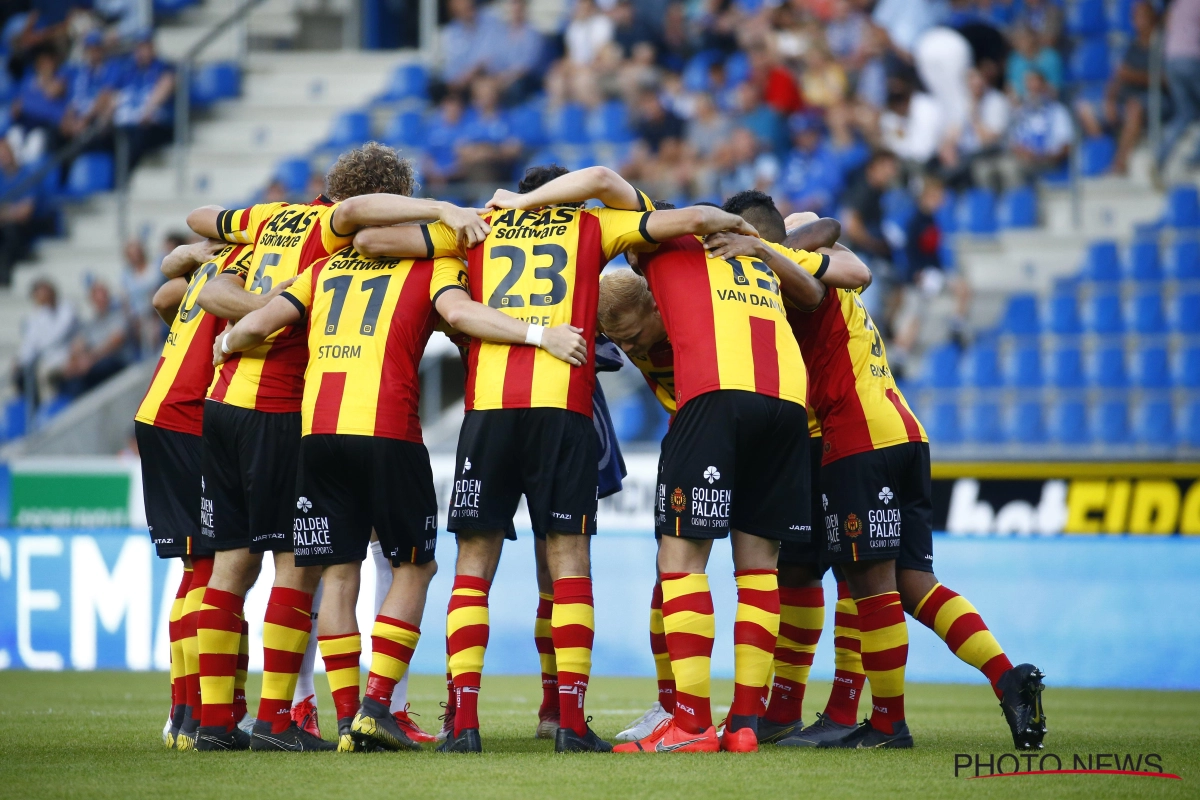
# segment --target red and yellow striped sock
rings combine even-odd
[[[326,670],[327,678],[336,710],[336,717],[340,720],[354,716],[359,706],[359,687],[361,648],[361,635],[357,632],[345,634],[318,636],[318,645]]]
[[[861,631],[862,662],[867,679],[871,685],[873,707],[870,720],[873,727],[887,734],[894,733],[894,724],[904,720],[904,677],[908,648],[908,633],[899,593],[894,591],[855,600],[859,615]]]
[[[262,686],[257,720],[270,722],[274,734],[282,733],[292,724],[291,706],[300,669],[312,628],[311,609],[313,596],[300,590],[284,587],[273,587],[271,592],[265,614],[263,632],[263,646],[264,658]]]
[[[686,731],[700,733],[712,727],[710,696],[711,692],[711,659],[715,630],[714,611],[706,573],[666,573],[661,576],[663,602],[662,607],[665,636],[676,686],[674,717],[676,724]]]
[[[241,622],[241,631],[235,676],[233,707],[233,713],[235,721],[241,721],[247,714],[247,703],[245,690],[248,674],[249,648],[249,629],[248,622],[242,617]]]
[[[1002,693],[997,686],[1000,677],[1013,666],[994,636],[990,631],[975,608],[967,599],[938,583],[917,605],[914,616],[923,624],[934,631],[957,657],[979,670],[987,677],[998,699]]]
[[[559,579],[553,582],[552,636],[558,675],[560,726],[571,729],[581,736],[586,735],[585,697],[590,675],[595,622],[591,578],[582,576],[572,576]]]
[[[783,587],[779,588],[780,606],[779,634],[774,648],[774,678],[772,682],[770,700],[765,717],[772,722],[783,724],[796,722],[802,717],[802,705],[807,682],[824,622],[824,591],[821,586],[803,588]]]
[[[485,654],[490,630],[489,621],[488,598],[491,583],[476,576],[458,575],[455,579],[448,608],[447,623],[448,645],[448,661],[455,691],[456,708],[454,733],[457,737],[463,729],[479,728],[478,711],[478,697]]]
[[[212,573],[213,561],[211,557],[193,557],[192,562],[192,576],[182,610],[179,626],[183,656],[183,669],[185,688],[185,703],[192,708],[192,719],[199,719],[202,714],[202,704],[198,640],[199,614],[204,602],[206,589]]]
[[[858,707],[866,677],[862,663],[858,610],[845,582],[840,580],[837,584],[838,599],[835,609],[834,649],[835,657],[835,669],[832,690],[823,715],[842,725],[854,725],[857,719]]]
[[[650,641],[655,667],[658,689],[658,700],[663,710],[669,713],[674,713],[676,684],[667,647],[662,608],[663,600],[661,583],[656,581],[652,596],[650,619]]]
[[[174,725],[178,725],[182,718],[187,702],[186,674],[181,621],[186,598],[192,577],[192,567],[185,566],[177,592],[170,609],[168,625],[170,648],[170,671],[172,706],[171,717]]]
[[[395,686],[404,676],[420,637],[420,628],[407,622],[380,614],[376,617],[372,631],[372,655],[370,672],[368,676],[366,695],[389,708]]]
[[[552,635],[552,624],[553,594],[539,593],[539,602],[535,619],[534,634],[535,646],[539,655],[543,693],[539,716],[549,711],[558,712],[559,706],[557,665]]]
[[[738,601],[734,625],[735,681],[733,699],[729,713],[728,730],[735,731],[745,727],[756,727],[758,716],[764,711],[764,692],[770,679],[773,656],[779,633],[780,619],[780,603],[776,570],[741,570],[734,573],[737,586]]]
[[[244,599],[236,594],[207,587],[203,594],[203,603],[196,617],[197,621],[198,672],[202,703],[201,726],[218,727],[230,732],[234,726],[233,703],[242,621]]]

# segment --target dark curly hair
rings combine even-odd
[[[745,190],[734,195],[727,199],[722,207],[727,212],[740,216],[752,225],[766,241],[782,242],[786,236],[785,221],[775,204],[772,197],[760,191],[754,190]]]
[[[384,193],[411,196],[417,188],[412,161],[400,157],[394,148],[372,141],[341,155],[326,175],[327,194],[331,200],[338,201],[365,194]]]

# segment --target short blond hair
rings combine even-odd
[[[339,202],[348,198],[367,194],[382,193],[411,196],[417,188],[414,168],[412,162],[399,156],[394,148],[372,141],[341,155],[326,175],[327,192],[330,199]]]
[[[605,274],[600,282],[597,310],[598,324],[602,330],[617,323],[627,313],[632,311],[648,312],[654,308],[654,301],[645,278],[628,268],[621,268]]]

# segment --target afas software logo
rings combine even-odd
[[[994,753],[980,754],[956,753],[954,757],[954,777],[971,779],[1030,776],[1115,775],[1181,780],[1181,776],[1166,771],[1160,753],[1095,753],[1060,755],[1053,753]]]

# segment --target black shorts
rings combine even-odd
[[[212,549],[219,551],[247,548],[252,552],[291,552],[301,425],[300,413],[267,413],[209,400],[205,404],[203,433],[201,523],[200,532]]]
[[[142,487],[149,532],[159,558],[211,554],[203,538],[199,536],[201,492],[201,437],[154,426],[135,420],[135,435],[142,463]]]
[[[820,490],[822,450],[822,437],[810,438],[809,451],[810,483],[809,499],[810,497],[807,539],[786,540],[781,543],[779,555],[779,564],[811,565],[819,568],[821,575],[826,569],[821,566],[822,547],[820,538],[812,533],[823,518],[821,500],[822,494]]]
[[[844,457],[822,467],[822,490],[827,503],[825,515],[824,561],[829,564],[894,558],[899,568],[933,572],[931,481],[929,446],[923,442],[909,442]]]
[[[804,405],[740,390],[718,390],[691,399],[677,414],[663,442],[656,502],[655,522],[658,535],[698,539],[726,538],[731,527],[749,534],[782,541],[804,541],[811,538],[809,515],[810,477],[808,423]]]
[[[598,484],[598,443],[592,420],[581,413],[555,408],[474,410],[467,413],[461,429],[456,458],[455,480],[450,504],[448,529],[452,532],[510,530],[522,493],[526,497],[534,535],[543,539],[549,531],[589,535],[595,534]]]

